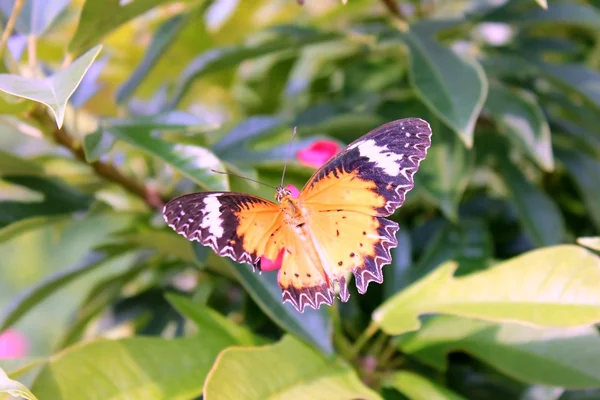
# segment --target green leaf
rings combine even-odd
[[[0,398],[5,398],[5,396],[1,393],[5,393],[11,396],[23,398],[29,400],[37,400],[37,397],[22,384],[9,378],[4,371],[0,367]]]
[[[199,396],[202,392],[204,381],[214,361],[223,349],[234,344],[219,333],[206,329],[194,337],[170,340],[161,338],[148,338],[140,337],[118,340],[97,340],[73,347],[54,355],[50,362],[43,368],[31,388],[43,399],[64,400],[96,399],[103,400],[122,398],[141,399],[161,399],[186,400]]]
[[[545,329],[514,323],[497,324],[481,321],[445,316],[428,319],[419,331],[400,338],[400,347],[402,351],[417,357],[427,364],[444,371],[447,367],[446,357],[449,352],[458,351],[467,352],[506,374],[527,383],[540,384],[570,388],[594,388],[600,386],[600,338],[595,328],[589,327],[562,329]]]
[[[600,73],[588,68],[581,64],[552,64],[543,62],[540,60],[526,57],[545,77],[558,86],[563,88],[568,91],[576,93],[581,96],[588,105],[595,108],[596,112],[600,112]]]
[[[3,180],[13,184],[21,186],[43,195],[43,201],[35,202],[0,201],[0,228],[24,219],[28,219],[33,217],[62,215],[74,212],[87,210],[91,204],[92,200],[89,196],[71,187],[56,179],[34,176],[16,176],[4,176]]]
[[[216,174],[210,171],[212,169],[223,171],[224,167],[220,160],[210,151],[202,147],[193,145],[171,143],[153,136],[151,131],[143,127],[122,127],[114,126],[108,131],[114,136],[162,160],[181,172],[201,187],[208,190],[225,191],[229,188],[228,180],[226,175]]]
[[[285,336],[279,343],[259,348],[233,348],[225,350],[217,360],[207,379],[204,395],[206,398],[260,400],[270,398],[289,399],[293,398],[326,399],[381,399],[381,397],[363,384],[351,367],[339,361],[330,361],[291,336]],[[233,378],[236,384],[231,384]]]
[[[585,28],[597,31],[600,30],[600,12],[594,6],[585,4],[554,2],[550,7],[544,6],[545,10],[536,9],[530,12],[520,13],[514,12],[501,22],[527,25],[547,25],[551,27],[568,26],[572,26]],[[545,0],[535,0],[539,3],[545,3]]]
[[[154,249],[159,254],[168,257],[176,257],[183,261],[191,263],[194,262],[194,253],[190,243],[184,237],[165,230],[148,230],[144,231],[129,234],[125,234],[119,235],[125,242],[138,247]],[[203,263],[199,265],[205,265]]]
[[[455,393],[439,384],[413,372],[407,371],[401,371],[394,374],[393,377],[384,382],[385,386],[394,388],[411,400],[464,400],[465,398]]]
[[[552,171],[554,167],[549,125],[543,112],[533,95],[525,90],[509,88],[500,84],[494,84],[490,86],[485,106],[500,127],[515,145],[535,160],[541,168],[547,171]]]
[[[282,299],[281,289],[278,284],[276,273],[272,272],[255,273],[248,264],[238,264],[222,258],[223,262],[238,280],[252,298],[270,319],[283,329],[326,353],[332,353],[331,333],[332,327],[329,315],[325,307],[318,310],[307,309],[301,314],[288,304],[282,304]],[[204,247],[195,241],[192,245],[196,253],[204,254]]]
[[[25,0],[15,24],[15,30],[23,34],[28,35],[39,36],[43,35],[46,31],[69,4],[71,0]],[[7,18],[11,15],[15,0],[9,0],[0,2],[0,10]]]
[[[214,332],[220,332],[220,335],[226,338],[237,345],[246,346],[261,344],[265,342],[251,332],[248,328],[235,324],[211,308],[193,301],[189,298],[173,294],[167,294],[166,298],[177,311],[192,321],[198,327],[209,329]]]
[[[180,14],[169,19],[159,26],[154,33],[151,43],[147,47],[143,59],[138,66],[133,72],[127,81],[122,84],[118,89],[116,93],[116,103],[120,104],[131,96],[143,80],[156,64],[164,53],[179,34],[184,26],[191,20],[185,16]]]
[[[8,152],[0,151],[0,176],[15,175],[43,175],[43,167],[33,161],[23,158],[17,156]]]
[[[600,171],[600,161],[580,151],[559,147],[556,151],[557,156],[564,165],[579,189],[580,194],[585,203],[591,219],[594,223],[596,228],[600,230],[600,174],[597,172]]]
[[[61,70],[50,76],[42,79],[28,78],[18,75],[4,74],[0,74],[0,90],[13,95],[39,102],[49,107],[55,118],[59,128],[61,128],[64,120],[65,110],[69,99],[79,85],[87,71],[101,50],[102,46],[98,45],[87,52],[72,63],[68,68]]]
[[[110,151],[116,141],[115,137],[101,128],[85,136],[83,142],[84,155],[87,162],[92,163],[98,161],[102,156]]]
[[[26,232],[42,226],[47,226],[63,220],[67,217],[63,216],[57,216],[53,217],[43,216],[38,217],[34,217],[22,219],[0,228],[0,244]]]
[[[566,235],[563,217],[558,207],[550,197],[536,186],[528,181],[521,171],[506,158],[502,157],[497,166],[501,176],[508,190],[511,199],[515,204],[524,228],[535,245],[540,246],[547,246],[561,243]]]
[[[581,237],[577,239],[577,243],[581,245],[597,251],[600,251],[600,236],[596,237]]]
[[[182,73],[173,95],[166,109],[174,109],[190,88],[193,81],[204,75],[237,66],[246,60],[285,50],[298,51],[304,46],[337,38],[336,34],[321,32],[306,28],[286,30],[279,26],[279,32],[284,34],[258,44],[234,46],[210,49],[192,61]],[[271,29],[273,33],[277,33],[277,27]]]
[[[486,98],[488,86],[485,74],[481,66],[474,61],[459,56],[450,49],[440,44],[431,37],[433,22],[421,22],[411,27],[411,31],[400,36],[410,49],[410,66],[409,73],[410,83],[423,103],[443,121],[456,132],[468,148],[472,147],[475,123]]]
[[[469,181],[475,162],[474,152],[466,148],[459,138],[448,128],[436,118],[429,120],[435,136],[431,146],[428,150],[427,158],[422,162],[417,177],[417,185],[425,190],[428,195],[440,208],[446,217],[453,221],[458,221],[458,205]]]
[[[0,320],[0,332],[13,325],[30,310],[55,292],[69,283],[87,273],[92,271],[106,263],[107,259],[105,254],[99,253],[93,253],[88,256],[82,262],[64,270],[59,271],[37,284],[30,287],[18,297],[8,306]]]
[[[497,322],[518,322],[547,327],[578,327],[600,322],[600,293],[596,287],[600,277],[600,258],[581,247],[570,245],[562,245],[533,251],[499,264],[484,271],[457,278],[452,276],[456,268],[456,263],[447,263],[380,306],[373,314],[373,318],[386,333],[394,335],[418,329],[420,325],[418,315],[438,313],[477,318]]]
[[[155,7],[167,2],[171,0],[137,0],[129,2],[123,2],[120,0],[105,0],[101,2],[90,0],[86,0],[81,13],[76,31],[68,46],[69,52],[78,54],[83,50],[100,42],[104,36],[123,24]]]

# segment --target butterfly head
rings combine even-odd
[[[282,186],[278,186],[276,189],[276,191],[275,198],[277,202],[281,203],[284,198],[290,196],[291,196],[291,191],[286,188]]]

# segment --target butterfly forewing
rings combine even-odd
[[[281,210],[277,204],[258,197],[240,193],[207,192],[189,194],[173,199],[165,205],[163,212],[164,217],[168,225],[189,240],[193,240],[210,247],[220,256],[227,256],[238,262],[242,262],[257,265],[262,255],[274,260],[284,245],[281,232],[284,227]]]
[[[431,131],[428,123],[414,117],[389,123],[374,130],[354,142],[315,173],[298,197],[310,214],[310,225],[325,263],[324,268],[332,281],[338,281],[341,300],[347,301],[346,272],[353,272],[358,291],[363,294],[371,281],[381,283],[383,279],[382,266],[391,262],[390,249],[397,246],[396,233],[399,228],[395,222],[382,218],[390,215],[403,204],[406,193],[414,187],[413,176],[425,156],[431,140]]]

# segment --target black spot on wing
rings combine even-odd
[[[235,261],[259,265],[260,257],[245,251],[243,247],[243,238],[236,233],[239,223],[236,213],[242,210],[248,209],[257,204],[271,205],[275,206],[275,204],[263,199],[242,193],[205,192],[188,194],[174,199],[168,202],[163,209],[163,217],[170,227],[190,241],[197,241],[206,246],[211,247],[219,256],[228,256]]]

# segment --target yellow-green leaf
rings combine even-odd
[[[419,315],[437,313],[469,317],[499,322],[518,322],[547,327],[571,327],[584,326],[600,322],[600,258],[581,247],[570,245],[562,245],[533,251],[499,264],[487,270],[458,278],[452,277],[456,267],[456,263],[447,263],[386,302],[375,311],[373,318],[386,333],[396,335],[420,328]]]
[[[4,371],[0,367],[0,400],[9,398],[5,395],[7,394],[14,397],[19,397],[30,400],[37,400],[36,396],[28,389],[22,384],[9,378]]]
[[[439,384],[413,372],[407,371],[400,371],[393,376],[385,385],[393,388],[404,394],[408,398],[412,400],[464,400],[464,398]]]
[[[337,360],[329,360],[291,336],[286,336],[278,344],[261,347],[251,347],[229,348],[221,353],[207,378],[204,394],[206,399],[254,400],[277,399],[345,400],[358,398],[363,399],[380,399],[379,395],[363,385],[351,367]]]

